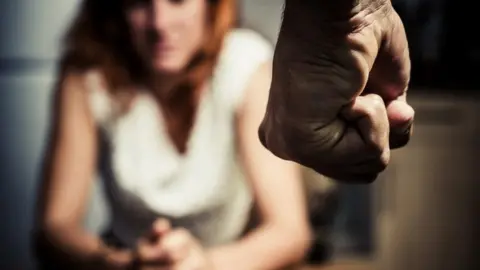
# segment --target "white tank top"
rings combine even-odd
[[[99,128],[101,136],[99,166],[105,185],[112,216],[112,231],[125,245],[130,246],[151,227],[153,221],[159,217],[166,217],[175,226],[183,227],[191,231],[206,246],[216,245],[232,241],[241,235],[248,219],[251,206],[251,194],[245,181],[237,167],[235,143],[235,114],[248,83],[253,74],[262,63],[271,60],[273,51],[271,45],[257,33],[244,29],[232,30],[227,36],[219,60],[209,84],[209,88],[202,97],[191,134],[187,144],[187,152],[182,155],[178,153],[167,132],[161,112],[155,100],[145,91],[140,91],[129,111],[118,116],[114,101],[100,85],[98,78],[99,74],[92,71],[89,75],[90,102],[92,113]]]

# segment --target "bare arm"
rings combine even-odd
[[[67,74],[59,83],[54,106],[53,128],[51,134],[51,142],[48,150],[44,177],[41,188],[40,205],[38,220],[37,247],[41,253],[40,257],[44,260],[52,260],[57,265],[61,264],[70,269],[74,267],[91,269],[97,267],[105,269],[104,259],[108,250],[98,237],[86,232],[81,226],[90,189],[92,185],[97,154],[96,150],[97,137],[96,130],[87,102],[87,91],[84,84],[84,74]]]
[[[257,137],[257,131],[266,107],[271,76],[271,64],[266,64],[256,72],[249,86],[243,103],[238,114],[238,134],[241,157],[257,203],[262,217],[262,222],[259,227],[240,241],[229,246],[220,247],[211,251],[216,269],[223,270],[283,269],[302,260],[309,245],[310,237],[306,211],[305,201],[299,167],[293,163],[282,160],[276,157],[263,147]]]

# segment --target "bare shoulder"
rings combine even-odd
[[[91,69],[93,70],[83,71],[69,70],[61,73],[57,81],[56,90],[56,101],[62,103],[69,103],[73,102],[87,106],[84,108],[93,109],[92,107],[105,106],[107,105],[94,105],[97,103],[106,103],[110,98],[107,89],[107,85],[105,77],[101,71]]]
[[[264,100],[268,98],[268,94],[269,92],[272,79],[272,61],[266,60],[258,65],[255,71],[250,78],[246,91],[247,93],[247,99],[260,99]]]
[[[267,60],[263,62],[257,67],[256,73],[255,71],[251,79],[250,84],[252,86],[259,84],[265,85],[266,84],[270,84],[272,76],[272,62],[271,60]]]
[[[72,70],[68,70],[60,74],[57,80],[53,105],[57,114],[64,115],[68,115],[72,113],[76,115],[80,114],[87,117],[91,121],[98,123],[111,115],[111,99],[107,91],[105,78],[102,73],[97,70],[80,71]]]
[[[263,36],[257,32],[253,30],[244,28],[238,28],[236,29],[232,29],[227,35],[225,39],[224,48],[223,54],[231,55],[229,54],[235,55],[240,58],[245,58],[249,59],[254,58],[267,58],[272,56],[273,52],[273,44]]]
[[[250,115],[251,116],[255,115],[255,118],[262,116],[266,108],[269,96],[269,92],[271,83],[272,75],[272,61],[266,61],[257,66],[256,70],[252,74],[246,87],[244,96],[237,110],[237,114],[246,116]]]
[[[106,86],[106,82],[102,72],[101,71],[92,69],[92,70],[85,71],[69,70],[62,73],[58,81],[59,85],[58,86],[60,91],[65,92],[78,92],[77,94],[87,95],[88,92],[96,91],[100,91],[105,92]]]
[[[273,47],[271,43],[260,34],[250,29],[232,29],[226,37],[220,60],[216,69],[216,77],[221,94],[229,105],[237,111],[244,109],[246,103],[251,102],[250,98],[251,92],[257,92],[270,78],[270,67],[273,57]]]

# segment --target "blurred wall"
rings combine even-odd
[[[72,16],[78,0],[44,0],[40,1],[22,0],[2,1],[0,12],[0,89],[2,96],[0,100],[0,155],[2,163],[0,167],[0,202],[1,211],[4,215],[0,232],[0,269],[34,269],[29,251],[29,234],[33,221],[33,209],[35,202],[39,166],[44,145],[49,113],[49,108],[55,69],[55,62],[59,52],[58,39]]]
[[[406,148],[394,151],[391,164],[375,185],[376,190],[375,197],[377,203],[376,228],[378,260],[378,269],[399,270],[471,270],[480,269],[479,244],[479,235],[480,191],[478,154],[480,145],[479,96],[463,93],[458,89],[451,94],[423,93],[413,88],[410,92],[410,102],[416,110],[416,122],[411,142]]]
[[[417,60],[429,61],[430,62],[439,60],[439,55],[441,50],[442,32],[444,25],[444,10],[445,0],[392,0],[393,5],[402,18],[406,28],[409,41],[411,57]]]
[[[276,41],[280,25],[283,10],[284,0],[242,0],[239,5],[239,16],[241,25],[255,30],[263,35],[273,43],[277,42]]]

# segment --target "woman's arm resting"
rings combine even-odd
[[[104,260],[110,252],[104,245],[99,238],[86,232],[81,225],[94,173],[96,158],[96,130],[88,106],[84,78],[84,74],[67,74],[59,83],[55,99],[53,120],[49,147],[47,153],[39,204],[37,225],[35,239],[35,247],[41,261],[53,261],[57,265],[66,265],[70,268],[83,268],[80,266],[91,269],[95,266],[105,268]]]
[[[308,224],[305,201],[299,167],[295,164],[277,158],[262,146],[257,135],[258,127],[265,112],[271,78],[271,67],[270,63],[260,67],[253,77],[246,92],[243,103],[240,107],[238,113],[238,135],[240,152],[246,173],[248,178],[261,214],[261,225],[247,236],[234,244],[214,249],[210,252],[217,270],[254,270],[281,269],[296,264],[302,260],[310,244],[310,232]]]

